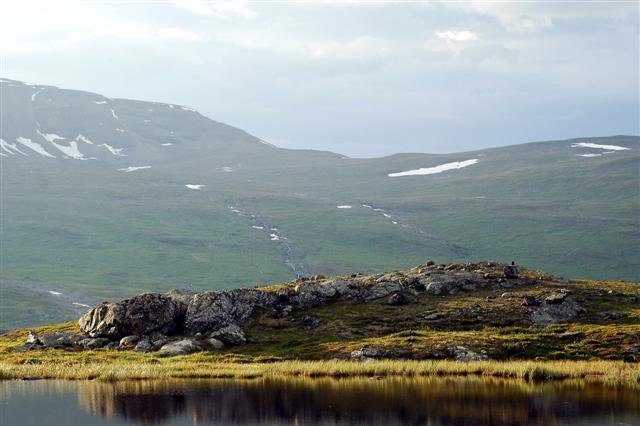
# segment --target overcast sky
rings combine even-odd
[[[355,156],[376,156],[399,152],[449,152],[549,139],[620,134],[639,134],[639,15],[637,2],[458,2],[366,3],[352,2],[207,2],[195,0],[86,2],[3,0],[0,6],[1,77],[90,91],[113,97],[122,97],[182,104],[198,109],[203,115],[239,127],[281,147],[325,149]]]

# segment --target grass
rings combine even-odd
[[[541,381],[576,379],[640,386],[640,370],[636,364],[614,361],[515,361],[498,362],[494,361],[463,362],[439,360],[412,361],[408,360],[388,360],[361,362],[339,360],[307,361],[252,362],[248,363],[217,361],[206,354],[165,359],[148,357],[143,361],[133,363],[126,361],[103,363],[90,363],[32,364],[26,363],[18,365],[0,361],[0,379],[51,379],[115,381],[157,379],[212,379],[229,378],[238,379],[280,377],[303,377],[307,378],[330,377],[383,377],[392,376],[415,377],[440,376],[473,376],[518,379],[532,382]]]

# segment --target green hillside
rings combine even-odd
[[[99,95],[2,80],[0,150],[2,219],[0,329],[72,319],[88,305],[106,298],[121,298],[149,290],[161,291],[177,287],[200,289],[228,288],[283,281],[302,275],[381,271],[405,268],[428,259],[456,262],[474,259],[512,260],[574,278],[640,281],[640,137],[620,136],[531,143],[448,155],[402,154],[376,159],[351,159],[334,153],[276,148],[245,132],[211,120],[187,108],[174,105],[105,98]],[[388,177],[392,173],[470,160],[478,161],[466,167],[428,175]],[[17,139],[38,143],[53,159],[35,151]],[[582,143],[619,147],[615,150],[571,145]],[[184,185],[205,185],[193,190]],[[126,172],[127,167],[147,167]]]

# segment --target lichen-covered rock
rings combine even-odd
[[[566,323],[576,318],[581,313],[585,310],[574,300],[570,297],[566,296],[559,302],[541,304],[527,308],[532,327],[540,328],[559,323]]]
[[[482,361],[490,359],[487,355],[474,351],[469,348],[464,346],[459,345],[449,347],[449,350],[452,354],[455,359],[459,361],[467,362],[472,361]]]
[[[352,351],[350,355],[350,358],[355,361],[368,361],[387,357],[388,352],[385,348],[378,346],[367,346],[360,349]]]
[[[179,323],[180,311],[175,302],[168,296],[155,293],[145,293],[116,303],[105,302],[92,308],[80,318],[79,323],[81,330],[86,334],[92,337],[103,337],[118,339],[128,335],[143,335],[157,331],[167,334],[174,333]]]
[[[140,340],[140,336],[136,335],[130,335],[122,338],[119,342],[119,347],[121,348],[125,348],[134,347]]]
[[[162,356],[172,356],[185,355],[203,350],[200,346],[190,339],[183,339],[177,341],[171,342],[166,344],[161,347],[158,354]]]
[[[197,294],[191,299],[187,309],[184,325],[185,332],[192,335],[199,332],[204,333],[215,331],[232,324],[240,324],[249,319],[257,308],[273,309],[278,297],[275,293],[252,289],[237,289],[225,291],[208,292]]]
[[[79,345],[84,349],[96,349],[103,348],[112,343],[110,339],[104,338],[86,338],[79,341]]]
[[[242,329],[238,326],[234,324],[231,324],[211,333],[210,337],[218,340],[222,342],[227,345],[240,345],[245,344],[247,340],[245,335]]]

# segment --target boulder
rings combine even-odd
[[[134,351],[137,352],[145,353],[150,352],[153,350],[153,345],[149,338],[143,338],[138,342],[134,348]]]
[[[369,361],[386,357],[388,353],[385,349],[379,346],[367,346],[360,349],[352,351],[350,355],[350,358],[355,361]]]
[[[211,349],[221,350],[225,348],[225,346],[223,342],[215,338],[211,338],[206,341],[208,345]]]
[[[92,337],[103,337],[118,339],[128,335],[143,335],[158,331],[164,333],[172,333],[179,327],[180,309],[170,297],[156,293],[145,293],[116,303],[105,302],[92,308],[80,318],[79,323],[81,330],[86,334]]]
[[[233,324],[222,328],[210,334],[210,337],[218,340],[222,342],[227,345],[240,345],[245,344],[247,340],[243,331],[239,326]]]
[[[171,356],[186,355],[192,353],[203,350],[200,346],[190,339],[181,339],[183,340],[174,341],[166,344],[161,347],[159,351],[159,355],[164,356]]]
[[[209,292],[197,294],[190,300],[186,313],[184,328],[185,332],[192,335],[199,332],[206,333],[217,330],[233,324],[240,324],[249,319],[257,308],[274,309],[278,296],[272,292],[263,291],[254,289],[237,289],[225,291]]]
[[[26,341],[26,344],[41,345],[43,344],[41,337],[32,330],[29,330]]]
[[[540,328],[559,323],[566,323],[576,318],[581,313],[585,310],[574,300],[570,297],[566,296],[561,303],[546,303],[528,307],[528,312],[532,327]]]
[[[547,304],[558,304],[563,303],[568,296],[568,294],[563,292],[559,293],[553,293],[544,299]]]
[[[474,361],[482,361],[490,359],[487,355],[474,351],[467,347],[463,346],[450,346],[449,350],[456,360],[465,362]]]
[[[122,338],[119,342],[119,347],[123,348],[134,347],[140,340],[140,336],[134,335],[130,335]]]
[[[110,344],[111,340],[104,338],[86,338],[79,341],[79,345],[84,349],[89,349],[87,350],[94,349],[103,348]]]
[[[41,339],[43,345],[49,348],[59,349],[68,348],[72,348],[76,347],[81,346],[80,342],[86,337],[75,333],[67,332],[55,332],[53,333],[43,335]]]
[[[398,293],[393,293],[387,300],[387,304],[394,306],[401,306],[406,305],[410,303],[410,300],[404,293],[400,292],[396,292]]]

